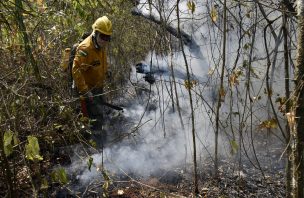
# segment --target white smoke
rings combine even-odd
[[[90,171],[86,169],[87,161],[75,161],[70,170],[75,173],[80,166],[84,170],[77,175],[82,182],[88,182],[95,178],[102,177],[97,170],[103,162],[105,169],[114,174],[121,174],[126,173],[144,177],[149,176],[161,169],[167,170],[182,167],[187,164],[192,164],[193,154],[191,112],[188,91],[184,85],[187,78],[185,62],[181,52],[174,52],[173,57],[160,57],[151,52],[147,57],[145,61],[150,67],[146,70],[163,71],[154,75],[156,79],[156,83],[151,86],[151,95],[137,98],[135,96],[132,101],[133,105],[126,108],[123,116],[128,120],[133,123],[133,127],[125,127],[130,132],[139,125],[138,129],[122,141],[104,149],[103,154],[96,154],[92,156],[95,165]],[[220,41],[220,30],[213,27],[214,32],[210,31],[210,19],[204,18],[201,20],[189,20],[189,18],[201,18],[206,11],[208,5],[201,3],[197,3],[194,15],[189,12],[187,5],[187,1],[181,1],[182,25],[183,30],[190,34],[199,42],[201,55],[199,57],[185,46],[185,51],[191,74],[191,79],[197,82],[192,90],[193,96],[195,120],[195,127],[198,155],[202,159],[210,157],[207,153],[213,153],[214,129],[214,123],[210,120],[214,120],[214,114],[210,108],[214,109],[217,98],[218,77],[220,61],[216,62],[220,57],[221,48],[212,44]],[[230,34],[229,39],[227,53],[227,61],[228,69],[232,67],[235,59],[238,39],[236,34]],[[176,106],[176,99],[174,93],[173,96],[175,103],[175,111],[173,112],[171,91],[172,81],[171,64],[176,78],[178,97],[182,114],[182,119],[185,127],[183,130]],[[168,3],[176,1],[168,1],[165,11],[166,15],[169,19],[169,23],[176,25],[176,13],[172,11],[174,4]],[[159,16],[152,5],[153,10],[149,10],[150,6],[141,0],[140,10]],[[221,109],[221,119],[227,117],[226,113],[230,111],[229,104],[232,101],[226,100]],[[149,88],[147,82],[144,82],[142,74],[136,74],[133,69],[131,80],[135,82],[139,81],[144,84]],[[258,68],[257,72],[261,79],[257,79],[258,83],[253,87],[260,87],[265,70]],[[259,109],[258,118],[253,118],[259,121],[265,112],[262,105],[257,104],[256,109]],[[224,141],[219,144],[224,154],[228,154],[230,150]],[[249,52],[245,52],[242,56],[238,66],[242,64]],[[240,98],[245,94],[244,87],[240,86]],[[242,110],[243,106],[233,107],[232,111]],[[214,77],[208,74],[212,68],[215,68]],[[148,111],[147,107],[153,104],[156,108]],[[257,58],[263,55],[263,50],[256,54]],[[225,78],[225,84],[227,85],[227,78]],[[232,99],[236,98],[235,94]],[[170,11],[168,15],[166,11]]]
[[[124,113],[125,118],[134,121],[134,126],[140,125],[139,129],[132,135],[119,143],[115,143],[112,147],[105,148],[103,157],[104,165],[107,170],[121,174],[125,172],[129,174],[133,173],[139,176],[146,177],[160,170],[170,170],[192,162],[192,156],[193,150],[192,146],[191,121],[191,115],[189,99],[187,91],[183,85],[178,86],[179,100],[182,113],[182,117],[185,128],[183,130],[176,108],[174,113],[172,109],[171,98],[168,92],[165,88],[170,86],[169,80],[169,76],[156,76],[157,82],[152,86],[150,103],[158,108],[149,112],[146,108],[146,103],[142,104],[141,101],[133,101],[133,105],[127,108]],[[195,127],[198,138],[211,150],[210,144],[210,140],[213,140],[213,131],[206,111],[197,108],[195,111]],[[87,170],[80,175],[79,179],[85,182],[92,180],[92,178],[100,176],[93,167],[91,171]],[[205,76],[197,75],[205,72],[201,69],[207,65],[197,62],[198,65],[194,66],[193,70],[197,78],[203,79]],[[176,71],[180,71],[184,75],[184,67],[182,67],[180,57],[177,57],[173,63],[176,67]],[[96,154],[92,156],[97,167],[102,163],[102,154]],[[164,64],[168,61],[162,60],[165,62],[159,61],[159,65],[166,71],[170,68]],[[198,148],[199,153],[206,152],[200,142]],[[186,79],[177,79],[181,84]],[[138,122],[142,116],[141,124]],[[134,76],[139,74],[132,73]],[[142,78],[137,76],[137,79]],[[145,99],[148,102],[147,96]],[[85,168],[85,161],[83,166]],[[80,162],[74,162],[77,164]]]

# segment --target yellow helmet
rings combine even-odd
[[[112,25],[111,21],[106,17],[108,16],[105,16],[98,18],[94,23],[92,26],[92,27],[94,31],[98,31],[103,34],[108,35],[110,36],[112,33]]]

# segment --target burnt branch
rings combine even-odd
[[[180,38],[186,46],[187,45],[190,49],[191,50],[197,50],[199,49],[199,45],[192,39],[191,35],[190,35],[183,31],[178,32],[177,28],[172,26],[168,24],[164,24],[164,22],[158,19],[153,15],[146,14],[141,12],[139,9],[135,8],[130,12],[135,16],[140,16],[159,25],[163,25],[168,32],[177,38]]]

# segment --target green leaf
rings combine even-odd
[[[63,125],[55,123],[54,126],[55,129],[59,130],[63,128]]]
[[[230,140],[230,143],[232,150],[231,149],[233,155],[234,154],[236,153],[238,149],[238,145],[236,141],[234,140],[232,140],[231,142]]]
[[[105,191],[107,191],[109,187],[109,182],[107,181],[105,181],[102,187]]]
[[[28,136],[27,138],[28,142],[29,143],[25,145],[26,158],[33,161],[42,160],[43,160],[42,156],[39,154],[40,150],[39,143],[38,144],[38,139],[36,137],[32,136]]]
[[[13,144],[14,146],[20,143],[19,139],[18,139],[17,135],[14,134],[13,137]]]
[[[246,68],[250,65],[249,64],[248,60],[244,60],[243,63],[243,67]]]
[[[214,23],[217,21],[218,15],[217,9],[214,7],[211,8],[211,13],[210,14],[211,18]]]
[[[276,119],[277,118],[271,118],[273,119],[263,121],[262,124],[261,122],[259,126],[262,130],[263,128],[266,129],[264,128],[269,129],[273,129],[278,128],[278,123]]]
[[[49,187],[47,179],[43,178],[41,181],[41,185],[40,189],[43,190],[49,189],[47,188]]]
[[[102,173],[103,177],[106,182],[108,182],[108,184],[106,185],[112,184],[111,178],[110,177],[108,173],[104,168],[102,171]]]
[[[190,10],[192,14],[195,12],[196,5],[195,4],[193,1],[188,1],[187,5],[189,10]]]
[[[189,90],[191,89],[199,83],[195,80],[192,80],[188,81],[190,80],[185,80],[184,83],[185,88]]]
[[[251,43],[247,43],[243,46],[244,50],[249,50],[250,46],[251,48]]]
[[[104,169],[102,169],[102,174],[105,181],[104,182],[103,187],[102,185],[103,193],[103,197],[109,197],[108,193],[109,187],[112,183],[112,182],[106,170]]]
[[[6,156],[9,156],[13,151],[13,147],[12,143],[13,137],[13,132],[11,131],[6,131],[4,134],[3,140],[4,146],[4,152]]]
[[[93,159],[94,158],[90,157],[87,163],[88,164],[88,168],[90,172],[91,171],[92,163],[93,163]]]
[[[66,172],[64,168],[57,168],[59,169],[55,170],[51,173],[51,177],[54,182],[58,182],[63,185],[67,184],[68,182],[68,178]]]
[[[94,140],[90,139],[92,140],[89,140],[89,144],[94,148],[97,148],[97,144]]]

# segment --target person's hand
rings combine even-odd
[[[91,91],[87,91],[86,93],[80,95],[80,99],[83,100],[87,99],[92,102],[93,102],[93,95]]]
[[[151,73],[147,73],[144,77],[145,81],[146,81],[150,84],[154,84],[155,82],[155,78]]]
[[[88,99],[92,102],[93,102],[93,95],[91,91],[89,91],[85,94]]]

